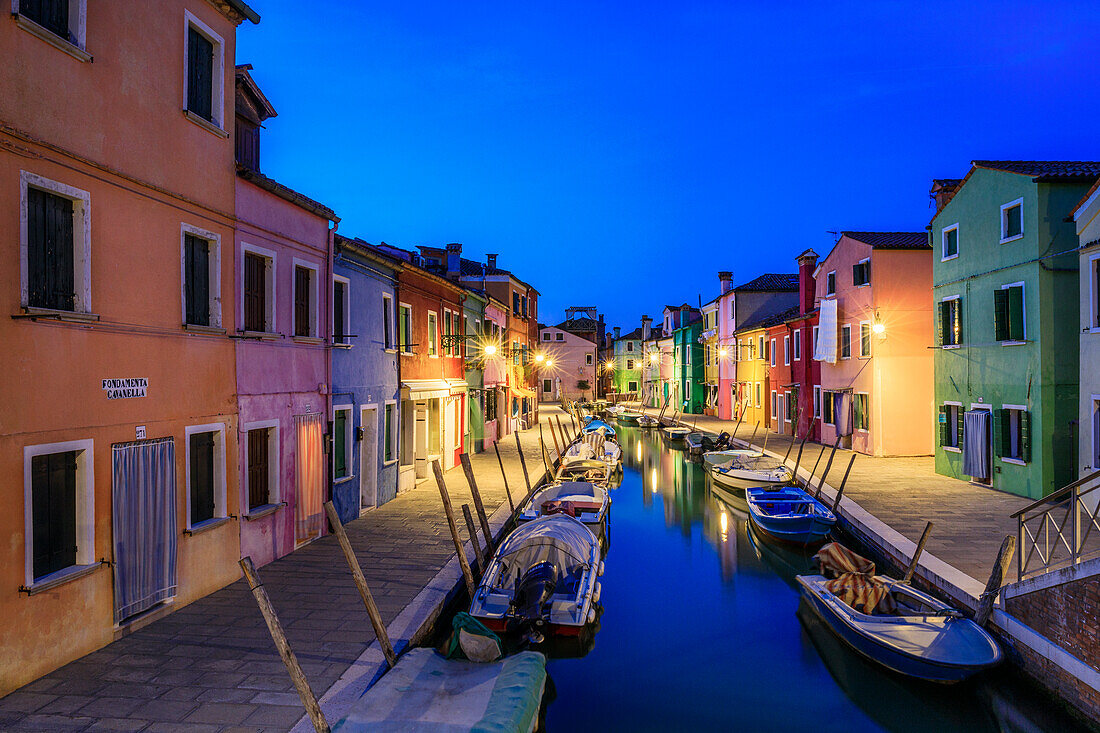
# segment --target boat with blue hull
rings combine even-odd
[[[616,432],[614,428],[608,423],[598,419],[594,418],[589,420],[588,420],[582,429],[582,433],[586,435],[597,431],[602,428],[606,431],[606,435],[611,438],[615,438]]]
[[[794,487],[780,487],[766,486],[746,488],[746,496],[750,517],[755,526],[767,534],[778,539],[801,544],[807,544],[823,540],[836,523],[836,515],[820,502],[801,489]]]

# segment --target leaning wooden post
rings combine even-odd
[[[914,554],[906,571],[902,579],[902,583],[909,583],[918,567],[919,559],[922,554],[931,531],[933,527],[933,522],[929,521],[926,526],[917,544]]]
[[[525,481],[527,492],[525,496],[530,494],[531,490],[531,485],[528,472],[526,466],[523,452],[519,437],[518,432],[514,432],[519,458]]]
[[[569,433],[565,430],[561,420],[560,421],[560,416],[555,416],[555,420],[562,438],[565,449],[572,443],[572,439]]]
[[[830,453],[830,455],[823,473],[818,483],[815,493],[815,498],[820,498],[820,493],[828,473],[831,467],[835,453],[841,441],[841,436],[838,436],[836,441]]]
[[[468,504],[463,504],[461,508],[473,548],[478,569],[479,574],[484,573],[486,567],[485,560],[485,556],[480,547],[477,536],[477,528],[474,522],[470,508]]]
[[[331,730],[299,663],[291,648],[272,604],[258,576],[250,556],[246,556],[239,561],[240,566],[268,627],[280,655],[289,673],[305,709],[317,733],[327,733]]]
[[[821,459],[824,454],[824,446],[822,446],[818,456],[813,468],[810,473],[805,486],[807,492],[810,488]]]
[[[544,440],[540,434],[540,441],[541,455],[544,462],[545,472],[544,478],[552,475],[552,462],[549,457]]]
[[[460,461],[469,486],[482,531],[486,541],[486,554],[491,555],[493,548],[493,538],[488,519],[468,454],[464,453],[460,455]]]
[[[570,411],[569,415],[571,424],[574,432],[575,434],[577,431],[577,425],[575,420],[574,417],[573,411]]]
[[[1007,534],[999,550],[998,555],[986,586],[985,590],[979,598],[979,605],[973,620],[980,626],[984,626],[991,615],[995,599],[999,592],[1016,546],[1016,536]]]
[[[438,460],[434,460],[433,465],[433,471],[442,499],[449,528],[459,561],[463,576],[471,599],[474,597],[476,588],[470,566],[464,551],[463,546],[455,519],[453,509],[442,471]]]
[[[508,484],[506,474],[500,454],[497,442],[494,441],[493,445],[501,472],[507,499],[511,509],[511,513],[514,514],[516,509]]]
[[[840,504],[843,493],[853,464],[856,456],[857,455],[853,452],[843,478],[833,502],[832,510],[835,514]]]
[[[767,427],[765,425],[765,433],[764,442],[761,451],[763,453],[765,453],[769,436],[769,432]]]
[[[396,663],[396,655],[389,638],[387,629],[377,606],[370,591],[360,565],[351,545],[345,529],[339,518],[332,501],[324,502],[324,508],[333,531],[336,536],[351,571],[355,583],[366,608],[375,633],[386,659],[391,669]]]
[[[747,444],[747,448],[751,448],[756,434],[759,428],[759,422],[757,422]]]
[[[792,439],[788,446],[788,448],[783,460],[785,465],[794,444],[797,440],[797,434],[798,424],[800,421],[802,409],[802,405],[799,405],[796,415],[796,419],[793,425],[792,435]]]
[[[557,434],[555,432],[552,423],[550,426],[551,434],[555,447],[555,448],[559,461],[562,454],[562,451]],[[540,425],[540,438],[541,436],[541,423]]]

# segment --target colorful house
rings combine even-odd
[[[331,485],[331,498],[343,522],[360,517],[361,512],[389,501],[397,495],[400,424],[399,387],[396,320],[397,282],[400,265],[396,259],[384,255],[366,242],[336,235],[332,290],[332,398],[335,417],[332,428],[334,464]]]
[[[1073,217],[1080,246],[1079,253],[1080,327],[1079,449],[1077,454],[1081,477],[1100,469],[1100,367],[1100,305],[1100,183],[1095,183],[1075,208]]]
[[[794,347],[798,344],[787,321],[800,313],[797,306],[768,318],[765,334],[768,346],[767,380],[770,388],[767,392],[769,422],[774,431],[787,435],[793,435],[793,423],[797,419],[798,387],[793,381],[792,372],[792,363],[794,355]]]
[[[768,371],[768,344],[767,327],[772,315],[758,317],[745,323],[742,327],[734,331],[737,372],[736,400],[733,406],[733,419],[749,426],[759,425],[764,428],[769,428],[771,424],[768,402],[771,386]]]
[[[706,396],[703,411],[706,415],[716,415],[718,410],[718,393],[720,386],[720,374],[721,360],[720,353],[729,353],[720,347],[718,324],[719,296],[702,306],[701,312],[703,321],[701,338],[703,342],[704,379],[703,382]]]
[[[544,327],[540,331],[540,350],[546,357],[547,364],[540,378],[540,400],[545,401],[556,401],[560,399],[580,400],[592,397],[596,386],[596,343],[561,327]]]
[[[816,303],[816,285],[817,253],[808,248],[796,258],[799,269],[799,301],[797,314],[785,322],[790,334],[792,343],[790,386],[785,397],[789,412],[793,411],[793,420],[797,420],[797,427],[794,434],[798,437],[819,441],[821,433],[820,418],[821,405],[820,390],[820,362],[813,358],[818,330],[818,311]]]
[[[620,327],[615,327],[612,348],[613,372],[612,370],[613,390],[623,399],[637,400],[641,390],[642,380],[642,328],[637,328],[625,335],[621,335]]]
[[[0,30],[5,66],[0,86],[4,120],[0,132],[0,227],[7,243],[0,252],[0,293],[7,316],[0,323],[7,389],[0,417],[0,466],[4,472],[0,604],[0,696],[238,578],[240,543],[236,517],[240,517],[234,341],[238,320],[234,302],[233,62],[236,25],[259,17],[240,0],[212,4],[201,0],[69,2],[71,13],[48,13],[54,4],[16,2]]]
[[[484,342],[482,337],[485,320],[485,309],[490,297],[486,293],[467,289],[464,294],[462,308],[463,318],[462,322],[465,347],[465,379],[468,390],[465,443],[467,450],[477,453],[483,452],[485,445],[485,437]]]
[[[702,317],[700,311],[684,304],[680,308],[677,326],[673,333],[673,350],[674,378],[678,383],[680,404],[684,413],[701,414],[706,403],[707,391],[704,383],[705,377],[705,366],[703,360],[703,349],[700,339],[702,331]]]
[[[822,442],[832,445],[839,435],[842,447],[873,456],[929,455],[933,452],[932,356],[928,346],[932,341],[932,305],[928,297],[932,274],[932,254],[926,232],[843,232],[830,253],[817,264],[816,293],[819,310],[819,334],[814,357],[820,364]]]
[[[662,331],[652,329],[652,319],[648,316],[642,316],[642,338],[643,364],[642,383],[643,389],[642,402],[646,406],[659,408],[663,403],[660,368],[660,350],[658,344]]]
[[[1080,274],[1077,230],[1069,216],[1100,173],[1100,162],[976,161],[962,181],[936,181],[933,190],[938,209],[929,226],[933,250],[934,355],[937,441],[936,471],[1031,498],[1040,498],[1077,478],[1077,422],[1079,415]]]
[[[487,447],[503,437],[507,429],[507,420],[502,416],[507,405],[508,373],[504,360],[497,354],[502,345],[507,327],[508,313],[507,305],[488,295],[484,313],[482,343],[478,346],[482,368],[483,388],[483,444]]]
[[[351,480],[347,453],[331,453],[332,465],[326,466],[325,433],[334,444],[347,446],[351,420],[351,406],[330,403],[330,344],[332,223],[339,221],[331,210],[260,173],[259,138],[262,123],[276,113],[249,74],[249,66],[236,68],[237,158],[235,255],[236,367],[240,450],[241,553],[261,566],[322,535],[324,527],[322,506],[328,492],[328,478]],[[330,433],[329,422],[346,432],[338,438]]]

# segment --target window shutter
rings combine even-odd
[[[266,504],[269,500],[268,479],[268,440],[267,429],[256,429],[248,432],[248,456],[247,465],[249,505],[250,509]]]
[[[963,409],[960,407],[956,409],[956,412],[955,428],[957,432],[957,446],[961,451],[965,445],[965,422],[964,417],[965,413]]]
[[[333,300],[333,339],[334,343],[346,344],[344,316],[345,286],[343,282],[338,281],[334,283]],[[383,304],[383,319],[385,336],[383,348],[392,348],[390,330],[390,316],[386,309],[384,299]]]
[[[208,242],[187,233],[185,237],[185,273],[186,323],[205,326],[209,326],[209,287]]]
[[[294,293],[295,315],[295,335],[305,337],[311,336],[310,329],[310,309],[309,296],[311,271],[300,266],[295,268],[295,286]]]
[[[72,311],[75,307],[73,251],[73,201],[38,189],[28,188],[28,304],[35,307]]]
[[[950,303],[954,313],[954,327],[957,333],[957,338],[956,343],[963,344],[965,339],[964,332],[963,313],[961,305],[961,299],[956,299]]]
[[[998,457],[1004,457],[1011,444],[1009,433],[1010,425],[1010,421],[1006,410],[1002,409],[992,410],[993,431],[994,441],[994,455]]]
[[[948,340],[950,331],[949,320],[949,313],[950,301],[941,301],[939,305],[938,341],[940,345],[945,345],[949,343]]]
[[[939,443],[940,447],[948,445],[947,439],[949,426],[947,420],[948,412],[945,405],[939,405],[938,412]],[[953,430],[954,426],[950,426]]]
[[[213,61],[213,43],[193,28],[188,28],[188,110],[205,120],[212,121],[212,83]]]
[[[213,518],[215,513],[214,494],[214,433],[198,433],[190,435],[190,482],[191,504],[190,510],[192,526]]]
[[[76,452],[71,452],[34,456],[32,460],[32,514],[33,570],[34,577],[40,577],[75,564],[76,556]]]
[[[1008,334],[1009,339],[1018,341],[1025,339],[1024,328],[1024,316],[1023,287],[1019,286],[1015,286],[1006,290],[1007,296]]]
[[[267,327],[266,320],[266,260],[261,256],[251,253],[245,253],[244,292],[245,330],[254,331],[265,331]]]
[[[1030,421],[1030,411],[1020,411],[1019,418],[1020,433],[1019,438],[1020,459],[1026,462],[1030,462],[1031,458]]]
[[[995,340],[1000,341],[1008,340],[1008,302],[1006,290],[999,289],[994,291],[994,296]]]

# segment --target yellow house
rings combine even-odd
[[[739,420],[746,426],[759,425],[762,429],[770,426],[770,417],[768,409],[768,396],[770,388],[767,359],[769,352],[765,326],[750,324],[734,332],[736,373],[737,383],[735,393],[737,397],[733,417],[734,421]]]

